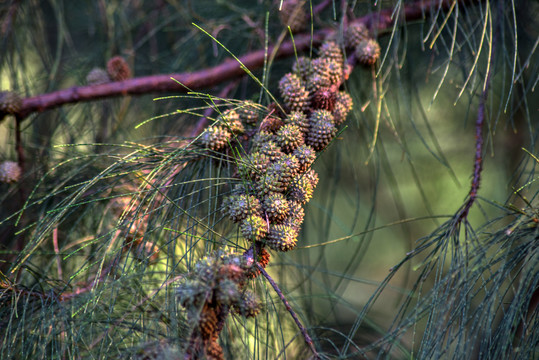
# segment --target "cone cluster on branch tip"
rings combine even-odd
[[[242,317],[255,317],[260,312],[260,304],[255,295],[251,292],[244,289],[244,284],[247,278],[251,276],[251,265],[247,263],[243,257],[220,252],[216,252],[199,261],[195,267],[177,288],[177,294],[180,304],[187,309],[188,320],[192,327],[192,334],[190,343],[186,351],[196,358],[223,359],[223,352],[217,340],[223,323],[229,312],[233,311]]]
[[[273,104],[266,108],[248,101],[224,112],[197,139],[198,146],[213,151],[227,151],[228,145],[242,141],[241,154],[233,154],[238,176],[242,181],[223,202],[223,211],[233,222],[238,223],[241,234],[249,241],[279,251],[288,251],[296,246],[304,215],[302,207],[311,199],[318,180],[317,174],[311,168],[319,151],[324,150],[337,134],[337,127],[344,122],[353,105],[351,95],[339,89],[345,77],[344,56],[338,42],[329,40],[321,45],[318,58],[312,59],[300,56],[294,64],[293,71],[284,75],[277,84],[282,101],[281,106]]]
[[[15,183],[19,181],[21,177],[22,173],[20,166],[16,162],[10,161],[5,161],[0,164],[0,182],[5,183]]]

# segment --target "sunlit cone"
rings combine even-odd
[[[329,79],[329,84],[338,84],[341,82],[343,74],[343,66],[342,62],[340,62],[326,58],[316,58],[312,62],[314,73],[324,78]]]
[[[238,171],[240,175],[243,179],[247,179],[256,180],[264,175],[270,162],[270,158],[264,154],[260,152],[253,152],[238,161]]]
[[[236,134],[240,134],[245,131],[244,127],[239,115],[236,111],[232,109],[228,109],[221,114],[217,118],[217,123],[221,126],[226,127],[231,133]]]
[[[110,59],[107,63],[107,72],[110,78],[114,81],[122,81],[127,79],[131,77],[131,70],[129,66],[123,57],[119,56],[115,56]]]
[[[303,223],[305,214],[304,210],[302,206],[299,202],[291,200],[290,198],[289,203],[290,208],[289,212],[289,216],[284,220],[283,225],[291,227],[299,233]]]
[[[297,172],[302,173],[309,169],[314,162],[316,158],[316,152],[311,146],[307,145],[303,145],[294,150],[293,155],[297,158],[299,163],[299,168]]]
[[[280,93],[286,105],[290,111],[302,111],[306,109],[309,104],[309,93],[307,89],[301,84],[301,80],[296,74],[292,73],[288,73],[281,79],[279,83],[279,87]]]
[[[256,104],[252,101],[248,100],[243,102],[240,106],[235,109],[243,123],[249,125],[254,125],[258,122],[259,118],[259,113],[258,113]]]
[[[15,114],[19,113],[22,107],[22,100],[20,96],[16,93],[11,91],[0,91],[0,121],[3,114]]]
[[[226,201],[225,212],[233,222],[238,222],[250,216],[257,215],[261,215],[262,208],[260,202],[257,198],[252,195],[240,194],[242,195],[235,195],[229,196]]]
[[[255,189],[259,198],[262,198],[269,193],[274,192],[284,192],[289,184],[283,181],[283,179],[281,175],[277,173],[271,172],[273,173],[266,172],[263,177],[257,180],[255,184]]]
[[[296,230],[292,227],[286,225],[278,224],[272,226],[266,238],[266,244],[273,250],[285,252],[290,250],[294,248],[297,244],[297,238],[298,234]]]
[[[227,128],[222,126],[217,125],[215,126],[211,126],[205,129],[204,131],[197,140],[198,144],[204,148],[211,150],[219,150],[225,147],[228,143],[231,138],[231,133]]]
[[[313,189],[315,189],[319,181],[319,177],[317,173],[314,169],[309,169],[304,175],[304,177],[308,179],[311,183],[313,187]]]
[[[367,65],[372,65],[376,63],[380,57],[381,51],[380,47],[378,43],[375,39],[366,39],[368,40],[361,41],[356,48],[356,55],[360,64]]]
[[[286,124],[294,125],[298,127],[299,127],[304,135],[307,134],[309,127],[309,122],[307,116],[305,113],[297,111],[293,111],[288,114],[284,120],[285,125]]]
[[[15,183],[19,181],[21,177],[22,173],[20,166],[16,162],[10,161],[5,161],[0,164],[0,182],[7,183]]]
[[[279,17],[282,24],[286,27],[290,27],[291,31],[294,33],[304,30],[306,28],[308,21],[308,14],[305,6],[306,2],[305,0],[285,0],[281,2],[281,0],[276,0],[277,7],[282,4],[282,6],[279,12]]]
[[[276,141],[269,141],[261,146],[258,150],[259,153],[267,157],[272,162],[277,160],[282,157],[284,153],[279,145]]]
[[[286,124],[280,128],[276,134],[277,141],[282,150],[286,153],[290,153],[300,146],[304,144],[304,136],[302,130],[298,126],[291,124]]]
[[[256,241],[260,240],[266,236],[268,229],[268,225],[265,219],[260,216],[254,215],[256,216],[251,216],[241,221],[240,230],[245,238],[251,241]]]
[[[87,74],[86,79],[86,83],[89,85],[95,85],[107,83],[111,81],[107,72],[107,71],[101,68],[94,68]]]
[[[335,41],[325,41],[320,47],[318,51],[319,51],[319,57],[329,59],[342,64],[344,60],[342,51],[337,42]]]
[[[323,109],[320,109],[313,111],[309,117],[309,123],[311,128],[315,125],[320,122],[328,122],[333,124],[334,120],[333,116],[330,111]]]
[[[290,199],[296,202],[301,204],[305,204],[312,198],[314,189],[310,180],[304,176],[300,175],[295,178],[290,187],[289,191],[289,195]]]
[[[292,178],[298,173],[299,167],[299,163],[298,159],[294,156],[290,154],[285,154],[279,158],[276,162],[272,163],[268,166],[267,173],[269,175],[277,175],[283,184],[284,190],[287,188]]]
[[[360,42],[366,40],[370,38],[369,31],[363,23],[354,23],[349,25],[345,32],[344,38],[345,42],[345,46],[350,49],[354,49],[358,46]]]
[[[281,193],[271,192],[264,199],[262,205],[264,213],[268,216],[270,222],[275,223],[280,223],[288,216],[289,210],[289,205],[287,200],[285,196]]]
[[[353,101],[351,97],[346,91],[341,91],[336,94],[336,101],[335,106],[332,113],[334,120],[335,124],[338,126],[345,121],[348,114],[353,108]]]

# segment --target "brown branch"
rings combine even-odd
[[[483,130],[485,119],[485,107],[488,95],[493,66],[490,65],[486,78],[479,102],[477,117],[475,127],[475,137],[476,141],[475,150],[473,176],[470,190],[468,194],[468,199],[462,207],[458,214],[456,225],[457,225],[467,218],[469,211],[475,202],[479,190],[483,165],[483,146],[484,142],[483,135]],[[497,39],[499,35],[499,31],[496,32],[492,41],[492,54],[494,54],[497,44]],[[503,18],[501,4],[500,2],[498,11],[499,10],[501,18]],[[487,60],[493,64],[494,60],[492,57]]]
[[[223,82],[245,75],[245,69],[253,71],[263,66],[267,53],[274,52],[274,47],[270,47],[266,50],[257,50],[240,57],[240,62],[233,59],[228,59],[216,66],[189,73],[179,73],[155,75],[129,79],[122,81],[95,85],[79,86],[30,97],[23,100],[21,110],[17,115],[22,119],[35,112],[40,112],[67,104],[100,99],[110,97],[165,92],[185,93],[191,90],[198,90],[210,88]],[[296,34],[293,40],[282,42],[275,54],[275,58],[283,58],[308,49],[313,45],[318,45],[328,35],[334,33],[335,29],[327,28],[316,31],[313,35],[307,34]],[[449,8],[454,0],[420,0],[405,5],[401,14],[401,22],[418,20],[423,18],[434,10]],[[395,18],[391,17],[394,9],[389,8],[357,19],[352,22],[362,22],[379,33],[391,28],[395,22]],[[459,0],[459,4],[465,4],[478,2],[478,0]]]
[[[258,269],[271,285],[283,303],[298,327],[303,336],[306,343],[316,359],[319,359],[320,357],[314,346],[314,344],[311,338],[297,316],[284,295],[276,283],[261,265],[257,263],[256,266]]]

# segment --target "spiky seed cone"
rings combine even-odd
[[[288,216],[289,210],[289,205],[287,200],[285,196],[281,193],[272,192],[267,195],[264,199],[262,204],[264,212],[272,223],[281,223]]]
[[[222,279],[218,284],[214,291],[215,291],[215,295],[218,302],[222,306],[228,306],[237,304],[241,297],[241,294],[237,283],[229,279]]]
[[[332,113],[336,127],[340,125],[345,121],[348,114],[353,108],[353,101],[351,97],[346,91],[341,91],[336,94],[336,100],[335,107]]]
[[[319,181],[319,177],[315,170],[313,169],[311,169],[305,173],[304,176],[305,177],[310,181],[313,187],[313,189],[315,189]]]
[[[255,184],[255,188],[258,197],[262,198],[269,193],[274,192],[284,192],[289,184],[283,181],[283,178],[279,174],[275,173],[271,173],[267,172],[264,176],[259,179]]]
[[[111,81],[107,72],[107,71],[101,68],[94,68],[87,74],[86,79],[86,83],[89,85],[95,85],[107,83]]]
[[[314,162],[316,158],[316,152],[311,146],[307,145],[303,145],[294,150],[293,155],[297,158],[299,163],[299,168],[297,172],[302,173],[309,169]]]
[[[220,125],[227,128],[231,133],[236,134],[242,134],[245,130],[243,124],[238,113],[234,110],[228,109],[218,116],[217,120]]]
[[[258,153],[259,152],[265,156],[271,161],[269,162],[273,162],[275,161],[284,155],[284,154],[277,142],[271,141],[268,142],[258,149]]]
[[[265,249],[263,247],[257,255],[256,263],[253,262],[253,263],[247,266],[245,272],[245,276],[248,278],[255,278],[260,275],[260,271],[256,265],[257,262],[262,268],[265,268],[269,262],[270,258],[269,252]],[[251,250],[253,249],[249,250],[247,251],[253,251]]]
[[[294,156],[290,154],[286,154],[282,156],[276,161],[268,166],[267,174],[272,174],[278,176],[285,190],[294,176],[298,173],[299,167],[299,163],[298,159]]]
[[[302,130],[298,126],[290,124],[285,124],[276,134],[277,141],[282,150],[286,153],[290,153],[300,146],[304,144],[304,136]]]
[[[229,130],[222,126],[217,125],[206,128],[204,132],[200,136],[197,141],[201,147],[216,151],[221,149],[225,147],[228,143],[231,138],[231,134]]]
[[[280,224],[271,226],[270,231],[266,238],[266,244],[273,250],[286,252],[292,249],[296,246],[298,233],[295,229],[289,226]]]
[[[0,182],[7,183],[15,183],[19,181],[21,177],[22,172],[20,167],[19,167],[18,163],[11,161],[5,161],[0,164]]]
[[[316,91],[312,97],[311,102],[311,107],[314,109],[322,109],[330,111],[333,111],[335,106],[336,100],[336,94],[332,87],[322,87]]]
[[[362,23],[353,23],[346,29],[344,37],[345,42],[345,46],[350,49],[354,49],[358,46],[361,41],[366,40],[370,37],[369,32],[365,25]]]
[[[356,48],[356,52],[355,52],[359,62],[360,63],[366,66],[372,65],[376,63],[380,57],[381,51],[380,47],[378,43],[375,39],[369,39],[362,41],[358,44]]]
[[[260,304],[257,299],[255,294],[250,291],[245,291],[242,295],[237,307],[235,309],[238,314],[247,317],[255,317],[260,311]]]
[[[338,84],[341,82],[343,74],[343,66],[342,62],[338,62],[331,59],[321,57],[314,60],[312,62],[314,73],[319,75],[325,78],[329,79],[330,84]]]
[[[265,219],[260,216],[254,215],[256,216],[251,216],[241,221],[240,230],[245,238],[251,241],[256,241],[260,240],[266,236],[268,229],[267,230],[268,225]]]
[[[301,204],[305,204],[312,198],[314,189],[311,182],[305,176],[301,176],[296,177],[291,186],[289,196],[291,200],[297,202]]]
[[[334,121],[333,115],[332,115],[330,111],[323,109],[319,109],[312,112],[309,118],[310,127],[312,128],[316,123],[322,122],[326,122],[333,123]]]
[[[238,283],[243,279],[244,275],[244,269],[243,269],[239,266],[235,264],[227,264],[222,266],[219,270],[219,275],[224,278],[234,281],[236,283]]]
[[[14,92],[8,91],[0,91],[0,121],[3,114],[16,114],[21,111],[22,105],[22,100],[18,94]]]
[[[123,57],[119,56],[115,56],[110,59],[107,63],[107,71],[110,78],[114,81],[122,81],[127,79],[131,77],[131,70],[129,66]]]
[[[311,59],[303,56],[300,56],[293,65],[292,69],[294,73],[295,74],[299,77],[302,83],[305,83],[313,73],[313,67],[312,69]]]
[[[298,127],[299,127],[304,135],[308,133],[309,127],[309,122],[307,117],[303,112],[293,111],[288,114],[284,120],[285,125],[286,124],[294,125]]]
[[[243,179],[249,179],[254,180],[258,179],[264,175],[270,162],[270,158],[264,154],[260,152],[253,152],[238,162],[238,171],[240,175]]]
[[[257,215],[261,215],[262,208],[260,202],[257,198],[252,195],[247,195],[243,194],[241,195],[233,195],[228,198],[226,202],[225,212],[233,222],[238,222],[250,216]]]
[[[224,360],[224,354],[223,350],[216,340],[212,340],[208,345],[206,349],[206,359],[209,360]]]
[[[324,149],[331,141],[335,136],[337,132],[337,128],[335,126],[332,122],[324,121],[320,121],[314,124],[313,124],[309,132],[306,140],[306,144],[312,146],[316,151],[320,151]]]
[[[282,2],[282,7],[279,12],[279,17],[282,23],[285,27],[289,26],[292,32],[295,33],[301,31],[305,29],[308,21],[308,16],[307,12],[305,8],[305,0],[286,0]],[[281,4],[281,0],[277,0],[276,2],[278,6]]]
[[[288,73],[281,79],[279,83],[279,87],[280,93],[286,105],[290,111],[302,111],[308,107],[309,103],[309,93],[306,89],[301,83],[300,78],[296,74],[292,73]]]
[[[256,150],[257,149],[258,149],[266,143],[270,141],[275,140],[274,134],[270,132],[266,131],[259,131],[253,136],[252,141],[252,148]]]
[[[236,110],[241,120],[244,124],[251,125],[255,125],[258,121],[259,115],[256,104],[252,101],[248,100],[242,103]]]
[[[289,226],[299,232],[303,223],[305,214],[304,210],[301,204],[297,201],[289,200],[289,204],[290,208],[289,215],[282,224]]]
[[[273,133],[279,129],[283,124],[282,120],[279,117],[271,115],[266,116],[261,122],[259,126],[259,131],[262,132],[266,132]]]
[[[312,73],[314,74],[310,77],[308,82],[306,86],[311,98],[319,89],[323,88],[327,88],[331,86],[332,84],[328,74],[324,74]]]
[[[324,58],[326,58],[342,64],[344,61],[343,54],[341,50],[341,49],[336,41],[327,40],[320,46],[319,51],[319,57]]]
[[[217,328],[218,320],[217,315],[214,308],[207,305],[204,305],[199,317],[198,321],[198,326],[200,330],[201,335],[203,339],[212,339]]]

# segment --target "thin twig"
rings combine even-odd
[[[479,102],[477,117],[475,127],[475,137],[476,141],[475,150],[473,176],[468,198],[458,215],[456,225],[457,225],[467,218],[469,211],[475,202],[479,190],[483,165],[483,146],[484,142],[483,135],[483,130],[485,119],[485,108],[489,90],[494,60],[493,55],[487,60],[492,64],[489,66],[483,89]],[[499,35],[499,31],[496,31],[494,38],[492,40],[491,53],[494,54],[497,44],[497,39]]]
[[[53,230],[52,235],[53,245],[56,257],[58,272],[58,277],[61,281],[63,278],[63,274],[61,264],[61,260],[59,248],[58,243],[58,229],[56,226]]]
[[[259,270],[269,282],[279,297],[294,320],[304,338],[306,343],[314,355],[316,359],[319,359],[320,357],[314,346],[314,344],[311,338],[302,324],[294,311],[278,286],[275,282],[271,277],[261,265],[257,263],[256,265]]]

